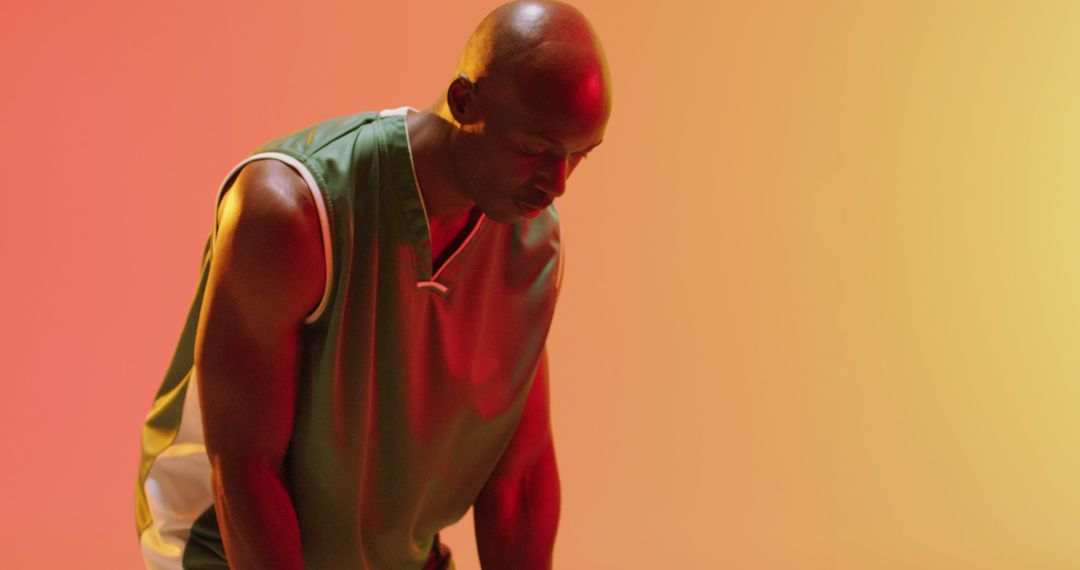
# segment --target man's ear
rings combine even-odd
[[[475,84],[463,73],[452,81],[448,88],[447,95],[448,106],[455,120],[462,125],[472,124],[480,120]]]

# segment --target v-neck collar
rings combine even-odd
[[[406,121],[407,111],[419,112],[410,106],[381,111],[378,115],[386,120],[379,121],[383,135],[382,140],[391,184],[397,191],[400,198],[408,232],[413,243],[416,259],[417,288],[431,289],[444,297],[448,292],[454,272],[452,268],[486,225],[486,216],[482,213],[473,225],[468,234],[438,268],[433,268],[433,257],[429,219],[416,176]]]

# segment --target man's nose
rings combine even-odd
[[[566,180],[569,173],[569,157],[552,158],[547,166],[546,173],[541,189],[556,198],[561,196],[565,193]]]

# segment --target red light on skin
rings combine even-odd
[[[568,47],[562,42],[550,42],[536,48],[530,55],[528,63],[533,66],[531,71],[516,78],[516,87],[526,107],[544,119],[531,130],[542,131],[567,143],[583,134],[596,131],[602,131],[610,112],[610,83],[606,68],[593,49],[587,45]],[[596,141],[598,136],[586,141],[573,141],[588,144]]]
[[[587,119],[587,122],[592,122],[598,119],[604,112],[606,106],[602,104],[605,96],[603,86],[603,80],[599,72],[594,72],[579,82],[574,92],[571,96],[571,106],[576,116]]]

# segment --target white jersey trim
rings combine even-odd
[[[439,276],[443,271],[452,261],[456,257],[461,253],[476,234],[486,219],[486,215],[481,213],[470,232],[455,251],[441,264],[436,272],[432,275],[431,282],[435,282]],[[433,250],[432,255],[436,254]]]
[[[327,208],[318,184],[309,169],[302,163],[290,155],[276,152],[262,152],[248,157],[235,166],[228,174],[222,182],[215,199],[214,222],[212,233],[212,242],[216,242],[217,226],[217,210],[220,204],[220,200],[232,179],[241,168],[252,161],[263,159],[276,159],[291,167],[298,172],[307,185],[314,199],[319,217],[326,270],[326,281],[322,297],[318,305],[304,320],[305,324],[313,323],[321,316],[329,302],[333,275],[332,258],[332,245]]]
[[[421,206],[425,221],[425,226],[428,230],[429,240],[430,238],[430,218],[429,218],[422,192],[420,189],[414,161],[410,136],[408,130],[407,122],[405,128],[406,147],[408,151],[412,176],[415,183],[416,192]],[[402,116],[407,118],[408,111],[418,112],[418,110],[409,106],[399,107],[399,108],[384,110],[379,112],[379,116],[383,117],[394,116]],[[436,254],[432,251],[432,255]]]

